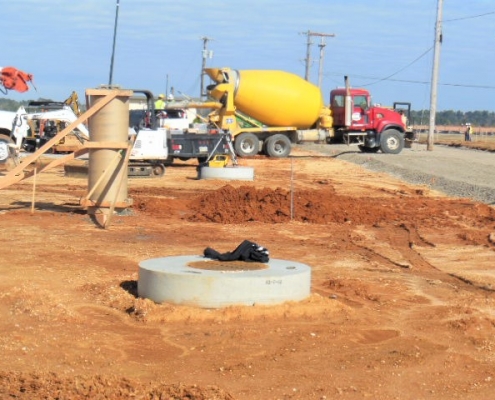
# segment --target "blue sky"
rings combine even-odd
[[[309,31],[336,35],[325,39],[322,87],[325,102],[331,89],[343,85],[344,75],[348,75],[352,86],[369,88],[376,103],[391,104],[395,101],[409,101],[416,110],[429,108],[437,0],[231,0],[120,0],[112,82],[128,89],[149,89],[157,95],[171,88],[190,96],[199,96],[203,37],[209,37],[208,49],[213,51],[213,58],[207,60],[207,66],[241,69],[278,69],[304,76],[307,38],[303,33]],[[44,98],[63,101],[74,89],[84,102],[85,89],[109,83],[109,75],[117,0],[0,0],[2,19],[2,56],[0,66],[14,66],[34,75],[37,89],[21,94],[11,92],[0,96],[20,100]],[[491,0],[445,0],[443,7],[443,43],[441,47],[437,110],[478,110],[495,111],[495,3]],[[313,37],[310,81],[318,84],[319,52],[320,37]]]

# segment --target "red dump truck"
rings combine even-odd
[[[351,88],[346,78],[346,87],[334,89],[330,93],[329,106],[325,105],[320,89],[297,75],[282,71],[266,70],[235,70],[228,68],[208,68],[204,71],[214,82],[207,87],[209,97],[215,100],[206,104],[214,109],[209,115],[210,123],[221,129],[230,131],[234,139],[234,147],[237,155],[246,157],[261,153],[274,157],[287,157],[290,153],[292,144],[310,141],[331,143],[336,141],[358,145],[362,152],[400,153],[406,141],[415,135],[407,126],[407,118],[404,114],[390,108],[374,106],[371,101],[371,95],[367,90]],[[202,105],[194,104],[198,109]]]

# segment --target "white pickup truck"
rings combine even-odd
[[[16,113],[11,111],[6,111],[0,110],[0,134],[2,134],[6,135],[10,137],[12,129],[12,125],[14,117],[15,117]]]
[[[193,123],[196,116],[195,110],[189,110],[181,108],[170,108],[162,110],[155,110],[156,121],[157,123],[157,128],[167,129],[175,133],[183,133],[187,131]],[[131,126],[136,126],[140,125],[145,126],[149,125],[149,115],[145,109],[135,109],[130,111],[130,116]]]
[[[15,143],[11,138],[12,126],[14,118],[17,113],[9,111],[4,111],[0,110],[0,164],[5,163],[9,157],[9,144]]]

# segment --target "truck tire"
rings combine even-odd
[[[402,133],[395,129],[388,129],[381,133],[380,143],[380,147],[383,153],[392,154],[399,154],[402,150],[404,146],[404,139]]]
[[[237,155],[241,157],[248,157],[253,156],[258,154],[259,148],[259,139],[255,134],[246,132],[239,135],[235,138],[234,144],[234,148]]]
[[[268,137],[265,142],[265,151],[268,156],[273,157],[280,157],[278,158],[288,157],[291,151],[291,142],[289,138],[285,135],[281,134],[275,134],[275,135]]]
[[[10,152],[9,145],[14,143],[14,142],[9,136],[2,134],[0,134],[0,164],[4,163],[8,160],[10,156]]]

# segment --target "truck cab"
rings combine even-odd
[[[335,138],[344,141],[347,145],[357,144],[362,152],[375,152],[381,149],[385,153],[391,153],[396,154],[401,152],[404,146],[406,128],[401,114],[393,110],[372,105],[371,95],[366,89],[345,87],[332,90],[330,94],[330,107],[332,112]]]
[[[12,132],[13,123],[16,113],[9,111],[4,111],[0,110],[0,165],[5,163],[9,158],[9,145],[14,143],[11,132]]]

